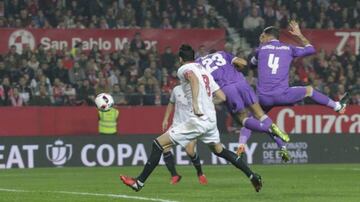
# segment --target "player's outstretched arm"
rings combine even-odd
[[[245,59],[236,57],[232,60],[232,64],[236,66],[235,67],[239,68],[237,69],[240,70],[244,69],[247,65],[247,61]]]
[[[290,29],[289,30],[290,33],[298,38],[301,42],[304,47],[292,47],[292,51],[293,51],[292,55],[295,57],[300,57],[314,54],[316,51],[314,47],[310,44],[309,40],[304,37],[301,32],[299,26],[297,22],[293,21],[291,21],[289,25]]]
[[[199,87],[199,81],[195,74],[191,71],[188,71],[186,74],[186,78],[189,82],[191,87],[192,97],[192,102],[194,114],[198,116],[202,116],[204,114],[200,111],[198,103]]]
[[[213,103],[215,104],[219,104],[226,101],[226,96],[221,89],[219,89],[215,91],[214,94]]]
[[[292,20],[291,22],[290,20],[289,26],[289,30],[290,34],[294,35],[295,36],[300,40],[303,46],[305,46],[310,45],[310,41],[303,35],[300,29],[299,25],[296,21]]]
[[[167,106],[163,120],[162,125],[162,130],[165,131],[168,127],[168,123],[170,115],[174,109],[174,103],[169,102],[169,104]]]

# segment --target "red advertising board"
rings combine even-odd
[[[337,54],[341,55],[345,49],[349,49],[353,53],[359,54],[360,48],[360,31],[358,30],[316,30],[306,29],[301,32],[310,40],[310,42],[314,45],[317,50],[323,49],[327,52],[331,52],[335,51]],[[298,42],[287,30],[283,30],[280,37],[282,41],[287,42],[293,44],[297,44]]]
[[[81,41],[83,44],[83,49],[86,51],[91,50],[95,44],[99,46],[100,50],[107,51],[121,50],[126,43],[130,43],[133,38],[135,33],[140,32],[147,48],[155,46],[161,53],[167,45],[171,47],[175,52],[182,43],[187,43],[191,45],[196,49],[201,45],[205,45],[207,49],[223,49],[225,42],[225,30],[221,29],[173,29],[169,30],[151,29],[119,29],[113,30],[91,29],[15,29],[0,29],[0,54],[5,53],[8,51],[9,46],[15,45],[20,53],[25,46],[30,46],[32,49],[42,43],[46,49],[54,48],[59,50],[65,48],[70,48],[75,46],[75,44]]]
[[[96,109],[92,107],[24,107],[20,108],[10,107],[0,107],[0,136],[51,136],[66,135],[70,136],[79,135],[96,135],[98,121]],[[279,107],[272,110],[270,114],[273,121],[290,133],[299,134],[321,134],[346,133],[360,134],[360,106],[349,106],[345,114],[340,115],[325,107],[313,105],[314,106]],[[118,130],[120,134],[160,134],[162,121],[165,110],[165,107],[119,107],[120,115],[118,122]],[[218,122],[224,122],[227,120],[223,119]]]
[[[318,134],[341,133],[355,133],[360,134],[360,106],[348,106],[345,114],[340,114],[326,107],[315,105],[309,106],[280,107],[270,110],[270,116],[273,120],[279,127],[292,134]]]

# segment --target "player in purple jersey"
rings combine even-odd
[[[239,66],[244,66],[248,63],[243,59],[236,57],[229,53],[222,51],[218,51],[216,52],[196,59],[196,61],[205,67],[208,72],[210,72],[214,79],[226,96],[226,101],[228,109],[235,119],[237,121],[247,128],[260,132],[263,132],[274,135],[287,142],[289,141],[288,135],[284,132],[280,130],[264,112],[260,106],[256,95],[253,89],[248,83],[241,72],[238,71],[234,65]],[[251,117],[248,117],[248,110],[253,114],[255,118]]]
[[[289,25],[290,29],[289,32],[302,42],[302,46],[300,47],[286,44],[279,41],[279,29],[273,26],[265,28],[260,37],[260,45],[256,51],[256,55],[251,58],[251,63],[258,66],[258,75],[257,92],[261,106],[268,112],[275,106],[292,105],[308,97],[320,105],[326,106],[340,113],[344,113],[345,109],[350,97],[349,93],[345,93],[341,100],[337,102],[331,99],[315,89],[311,86],[289,86],[289,71],[292,60],[297,57],[302,57],[314,54],[316,52],[314,47],[310,43],[302,34],[298,24],[294,21],[291,21]],[[241,153],[248,139],[251,135],[251,131],[245,128],[241,128],[241,136],[239,140],[240,145],[238,153]],[[289,157],[284,143],[279,138],[275,137],[273,138],[281,149],[280,153],[284,161],[288,161]]]

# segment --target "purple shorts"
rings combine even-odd
[[[238,82],[223,87],[221,90],[223,91],[226,96],[226,102],[228,109],[231,113],[236,113],[256,103],[258,103],[258,100],[256,95],[253,89],[248,83],[244,82]]]
[[[260,104],[264,109],[266,111],[268,111],[268,108],[273,108],[271,107],[277,106],[292,105],[304,99],[306,95],[306,87],[304,86],[296,86],[294,87],[290,87],[286,89],[279,94],[279,93],[267,95],[261,94],[258,95]]]

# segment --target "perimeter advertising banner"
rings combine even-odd
[[[324,49],[327,52],[334,52],[340,55],[346,50],[356,54],[360,54],[360,31],[358,30],[347,29],[343,30],[318,30],[306,29],[301,31],[309,40],[315,47],[318,50]],[[284,41],[292,44],[296,44],[298,43],[297,39],[292,36],[287,30],[282,30],[280,39]]]
[[[78,42],[82,42],[84,51],[89,51],[96,45],[103,51],[111,51],[122,50],[125,44],[131,42],[137,32],[141,33],[147,49],[155,47],[162,52],[168,45],[175,52],[182,43],[187,43],[191,45],[196,49],[201,45],[203,45],[208,49],[223,49],[225,42],[225,30],[221,29],[173,29],[169,30],[153,29],[115,29],[111,30],[95,29],[14,29],[0,29],[0,54],[7,53],[11,45],[15,45],[19,54],[27,46],[33,49],[39,45],[42,44],[46,50],[51,49],[61,50],[64,49],[69,49],[75,46]]]
[[[98,115],[95,107],[0,107],[0,136],[67,136],[94,135],[98,135]],[[341,115],[326,107],[315,105],[305,105],[307,106],[283,107],[278,107],[271,110],[269,114],[272,119],[279,127],[292,134],[311,134],[315,135],[322,134],[360,134],[360,106],[354,105],[347,107],[346,113]],[[120,113],[118,123],[118,130],[121,135],[135,135],[139,134],[148,135],[162,134],[162,130],[161,126],[166,107],[162,106],[138,106],[136,107],[118,107]],[[218,119],[218,126],[221,133],[228,133],[234,131],[237,126],[232,123],[232,120],[225,107],[218,107],[217,113]]]
[[[105,136],[59,137],[36,137],[28,138],[14,137],[0,138],[0,169],[25,168],[50,167],[65,167],[72,166],[91,167],[98,166],[102,167],[111,166],[125,166],[144,165],[148,157],[151,150],[152,140],[157,136],[147,135],[132,135],[130,136]],[[359,135],[319,135],[315,136],[301,135],[294,135],[291,142],[287,146],[293,159],[289,162],[295,164],[314,163],[360,163],[360,146]],[[281,164],[281,159],[277,146],[267,135],[259,134],[254,134],[248,143],[246,150],[246,159],[249,164]],[[225,164],[227,163],[223,160],[210,153],[206,145],[198,142],[198,151],[204,165],[216,165]],[[180,146],[176,146],[173,150],[175,160],[177,165],[190,165],[190,161],[185,152]],[[237,140],[238,136],[229,136],[223,135],[222,140],[225,147],[231,150],[235,151],[238,145]],[[163,159],[159,164],[164,164]]]

